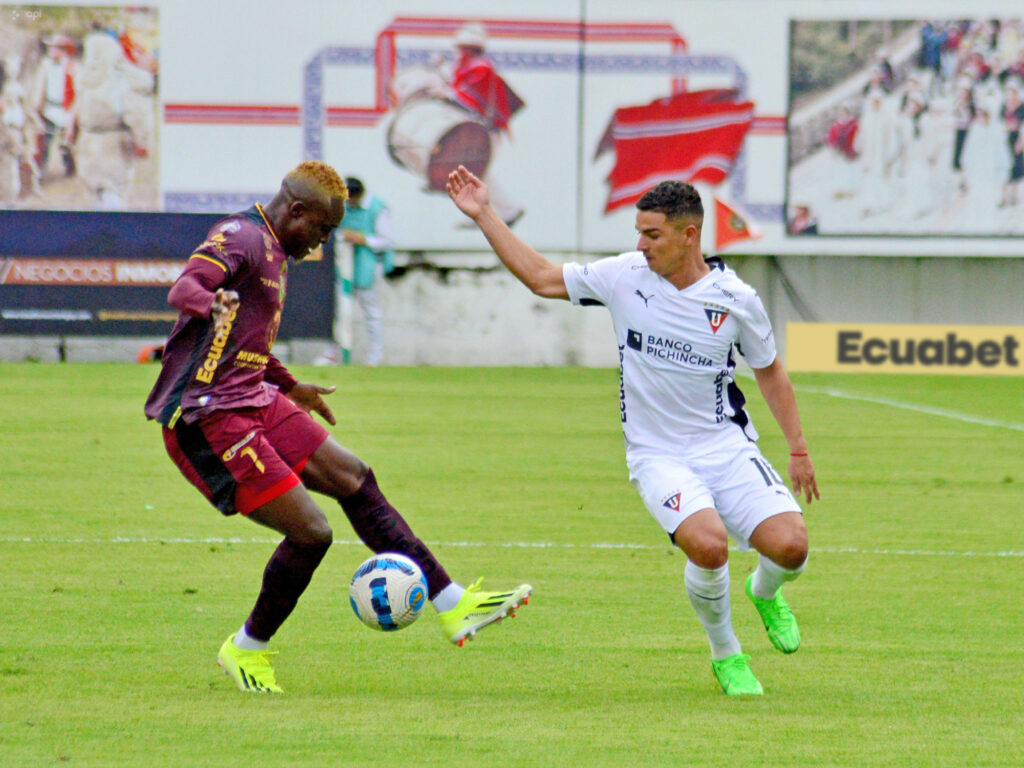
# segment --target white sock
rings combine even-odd
[[[431,601],[434,608],[438,613],[443,613],[456,607],[460,600],[465,590],[461,585],[453,581],[439,592]]]
[[[684,572],[684,580],[690,601],[707,634],[711,648],[712,659],[719,659],[741,652],[741,646],[735,635],[731,621],[731,607],[729,589],[730,584],[728,564],[712,570],[701,568],[688,560]]]
[[[805,568],[807,560],[802,563],[798,569],[792,570],[786,569],[763,555],[759,555],[758,566],[755,571],[751,585],[751,590],[756,597],[768,600],[774,598],[783,583],[795,580]]]
[[[269,643],[252,637],[246,632],[244,623],[241,628],[235,635],[233,642],[237,648],[247,650],[267,650]]]

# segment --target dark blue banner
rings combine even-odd
[[[37,335],[133,335],[148,336],[168,334],[176,315],[165,300],[172,281],[220,215],[208,214],[63,212],[59,211],[6,211],[0,211],[0,334]],[[288,296],[278,338],[330,338],[333,319],[333,261],[327,259],[300,263],[289,271]]]

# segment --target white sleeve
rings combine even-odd
[[[739,316],[739,339],[740,349],[748,364],[753,368],[765,368],[776,359],[776,347],[774,333],[765,308],[756,292],[751,292]]]
[[[627,265],[627,259],[634,254],[622,254],[615,257],[610,257],[586,264],[568,263],[563,266],[563,278],[571,301],[574,305],[598,303],[607,306],[610,300],[613,288],[622,271]]]

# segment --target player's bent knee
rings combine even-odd
[[[288,532],[286,538],[294,544],[301,547],[321,550],[325,551],[333,544],[333,532],[329,526],[326,528],[296,528]]]
[[[724,525],[715,510],[709,508],[701,510],[687,517],[679,526],[672,535],[673,542],[686,554],[689,560],[700,567],[712,569],[720,567],[728,561],[728,535]]]
[[[249,516],[254,521],[278,531],[295,544],[326,549],[333,542],[333,532],[327,517],[300,484],[288,492],[252,511]]]
[[[333,530],[326,516],[318,506],[311,504],[296,516],[296,524],[287,534],[290,539],[298,544],[326,549],[333,543]]]
[[[785,535],[774,537],[768,542],[759,542],[760,546],[755,545],[756,549],[779,566],[787,570],[794,571],[801,569],[807,558],[809,549],[806,535]]]
[[[807,559],[808,550],[806,546],[801,547],[792,547],[786,548],[779,552],[773,560],[779,565],[788,570],[794,571],[801,570]]]
[[[689,560],[699,567],[710,569],[719,568],[728,561],[728,539],[724,536],[719,536],[710,531],[691,531],[687,535],[681,534],[681,529],[677,529],[673,537],[674,542],[686,555]]]
[[[302,472],[302,480],[309,489],[336,498],[350,496],[358,492],[370,470],[369,466],[355,455],[345,449],[332,439],[328,439],[308,460]]]
[[[369,471],[369,466],[360,462],[358,466],[336,466],[331,468],[329,478],[333,491],[330,495],[336,498],[352,495],[358,493],[364,482]]]
[[[801,513],[783,513],[768,518],[756,528],[750,538],[751,545],[760,553],[787,570],[799,570],[808,557],[808,534]]]
[[[325,548],[329,548],[333,542],[333,531],[330,525],[325,521],[321,524],[317,524],[310,526],[306,533],[305,538],[307,544]]]
[[[801,570],[807,559],[809,550],[806,532],[795,532],[777,541],[770,556],[772,560],[785,569],[793,571]]]
[[[690,560],[700,567],[708,569],[716,569],[727,563],[728,559],[728,545],[722,546],[715,544],[709,546],[693,548],[691,551],[684,550]]]

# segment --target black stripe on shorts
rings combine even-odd
[[[236,514],[235,501],[237,482],[218,455],[209,444],[198,424],[186,424],[180,421],[175,429],[178,443],[182,451],[209,490],[212,503],[225,515]]]

